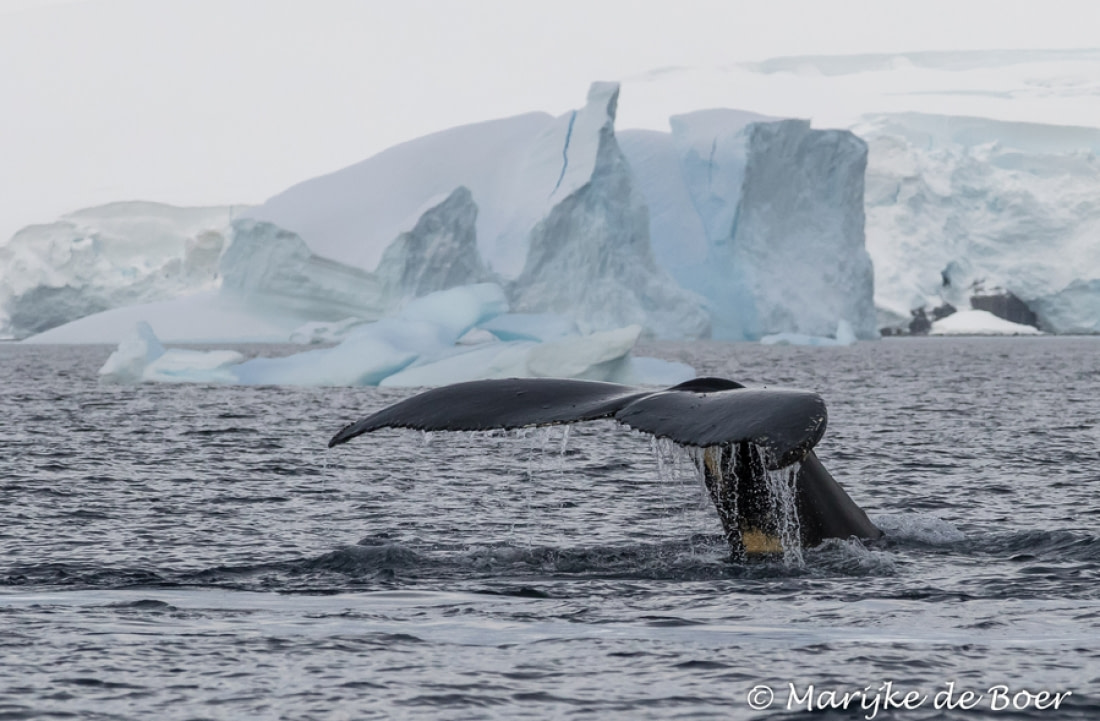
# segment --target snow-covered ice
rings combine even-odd
[[[137,322],[147,322],[162,341],[173,343],[276,343],[287,342],[290,332],[299,325],[300,321],[275,314],[262,314],[255,308],[215,291],[204,291],[170,300],[120,307],[87,316],[25,339],[23,343],[58,344],[109,344],[122,342]]]
[[[1029,325],[1014,323],[998,317],[987,311],[981,310],[967,310],[960,311],[933,322],[929,335],[1042,335],[1041,331]]]

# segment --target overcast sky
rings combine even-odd
[[[711,68],[774,56],[1000,48],[1075,48],[1100,46],[1100,9],[1091,1],[869,0],[764,1],[527,0],[75,0],[0,0],[0,243],[25,224],[51,221],[61,213],[113,200],[146,199],[181,204],[256,203],[298,181],[353,163],[400,141],[459,124],[535,110],[561,113],[581,104],[590,81],[636,78],[651,70],[670,67]],[[619,127],[655,125],[624,89]]]

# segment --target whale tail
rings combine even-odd
[[[636,430],[686,446],[704,449],[700,464],[706,486],[717,509],[727,541],[736,553],[771,552],[782,546],[782,539],[812,547],[826,538],[878,538],[881,533],[824,468],[812,450],[824,434],[828,418],[823,399],[813,392],[785,389],[747,388],[736,382],[718,378],[698,378],[657,392],[618,384],[568,379],[535,378],[472,381],[428,390],[345,426],[329,442],[329,448],[380,428],[406,428],[427,431],[473,431],[563,424],[610,418]],[[785,493],[780,479],[786,477],[796,515],[794,537],[776,514],[775,498]]]

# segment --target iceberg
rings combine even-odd
[[[433,292],[458,286],[493,281],[495,277],[484,265],[477,247],[476,221],[478,209],[469,190],[459,186],[443,202],[427,210],[418,220],[412,230],[401,234],[386,248],[377,269],[377,275],[385,287],[387,299],[390,305]]]
[[[615,139],[614,124],[619,88],[618,83],[593,83],[584,107],[556,118],[538,113],[453,129],[405,143],[341,171],[300,184],[249,211],[253,217],[299,233],[314,252],[355,267],[376,272],[395,298],[414,296],[458,284],[497,279],[508,284],[512,306],[521,313],[560,313],[595,331],[639,323],[650,336],[686,338],[707,336],[710,322],[699,298],[683,290],[656,264],[650,244],[648,212],[641,194],[634,189],[633,175]]]
[[[525,340],[541,342],[581,334],[577,324],[571,319],[564,316],[550,313],[538,314],[516,313],[506,313],[481,324],[480,328],[490,333],[497,338],[504,341]]]
[[[382,284],[371,274],[313,255],[299,236],[270,224],[246,219],[234,221],[223,230],[229,239],[227,248],[220,249],[211,273],[211,289],[187,291],[172,299],[125,305],[82,317],[27,338],[30,343],[117,343],[126,337],[136,322],[147,322],[161,340],[176,343],[260,342],[287,342],[295,331],[307,323],[346,322],[349,316],[360,322],[379,318],[386,313]]]
[[[128,337],[123,340],[101,368],[99,374],[103,380],[121,383],[156,382],[228,383],[235,381],[235,376],[229,371],[230,367],[244,360],[243,354],[233,351],[202,351],[186,349],[165,349],[147,323],[137,322]]]
[[[486,378],[535,377],[553,377],[576,378],[640,385],[674,385],[694,377],[695,370],[688,365],[653,358],[633,357],[631,352],[641,331],[640,325],[576,336],[545,343],[530,341],[512,341],[487,344],[398,372],[379,383],[384,387],[410,387],[435,386]]]
[[[289,342],[302,345],[325,344],[334,344],[343,340],[354,327],[363,323],[360,318],[351,317],[335,322],[307,322],[296,328],[290,333]]]
[[[164,354],[165,350],[148,323],[140,321],[134,324],[132,332],[120,342],[118,347],[108,358],[98,372],[103,379],[124,383],[135,383],[141,381],[146,367]]]
[[[572,114],[556,118],[542,112],[529,114],[453,128],[407,142],[339,171],[299,183],[249,211],[250,217],[274,223],[303,237],[314,253],[369,272],[377,269],[386,248],[401,234],[412,230],[425,212],[445,201],[459,187],[467,188],[478,209],[475,225],[479,254],[493,271],[512,278],[523,268],[529,230],[552,208],[556,194],[573,192],[574,177],[562,178],[562,154],[570,134]]]
[[[382,285],[373,274],[315,255],[298,235],[272,224],[245,218],[232,223],[232,239],[218,263],[222,295],[231,296],[243,305],[251,306],[260,314],[305,321],[337,321],[349,316],[371,319],[382,317],[386,311]]]
[[[278,358],[257,358],[243,362],[233,369],[238,383],[250,385],[375,385],[418,360],[435,357],[446,353],[462,336],[479,323],[507,311],[507,302],[502,289],[494,284],[481,284],[440,291],[412,301],[395,317],[360,326],[350,331],[345,339],[333,348],[320,349]]]
[[[583,107],[557,117],[537,113],[453,129],[405,143],[343,170],[296,185],[236,219],[225,218],[178,263],[185,281],[169,283],[150,297],[139,291],[150,275],[119,273],[103,281],[109,298],[78,290],[79,301],[43,303],[32,320],[26,313],[45,294],[61,297],[73,291],[36,279],[1,304],[21,320],[8,332],[19,337],[102,311],[108,315],[51,331],[49,342],[118,342],[136,320],[147,320],[160,338],[173,342],[252,340],[338,341],[359,324],[393,315],[406,301],[439,290],[482,282],[501,284],[517,314],[562,316],[586,333],[640,325],[646,337],[745,339],[783,332],[825,336],[841,318],[849,319],[859,337],[874,336],[869,263],[862,247],[860,189],[863,146],[844,132],[811,130],[805,121],[777,121],[747,112],[712,110],[672,118],[672,132],[627,131],[621,141],[615,130],[619,84],[594,83]],[[520,340],[499,325],[500,340]],[[197,313],[202,322],[186,322],[186,313]]]

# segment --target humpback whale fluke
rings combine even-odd
[[[566,379],[532,378],[471,381],[429,390],[381,410],[341,429],[329,442],[329,448],[380,428],[406,428],[427,431],[470,431],[552,425],[611,418],[632,428],[681,445],[704,449],[696,461],[723,526],[725,536],[735,553],[781,550],[782,520],[777,517],[776,479],[793,493],[798,539],[804,547],[816,545],[826,538],[877,538],[882,534],[821,464],[812,450],[824,434],[827,418],[824,400],[813,392],[785,389],[747,388],[737,382],[718,378],[697,378],[664,390],[650,391],[613,383]]]

